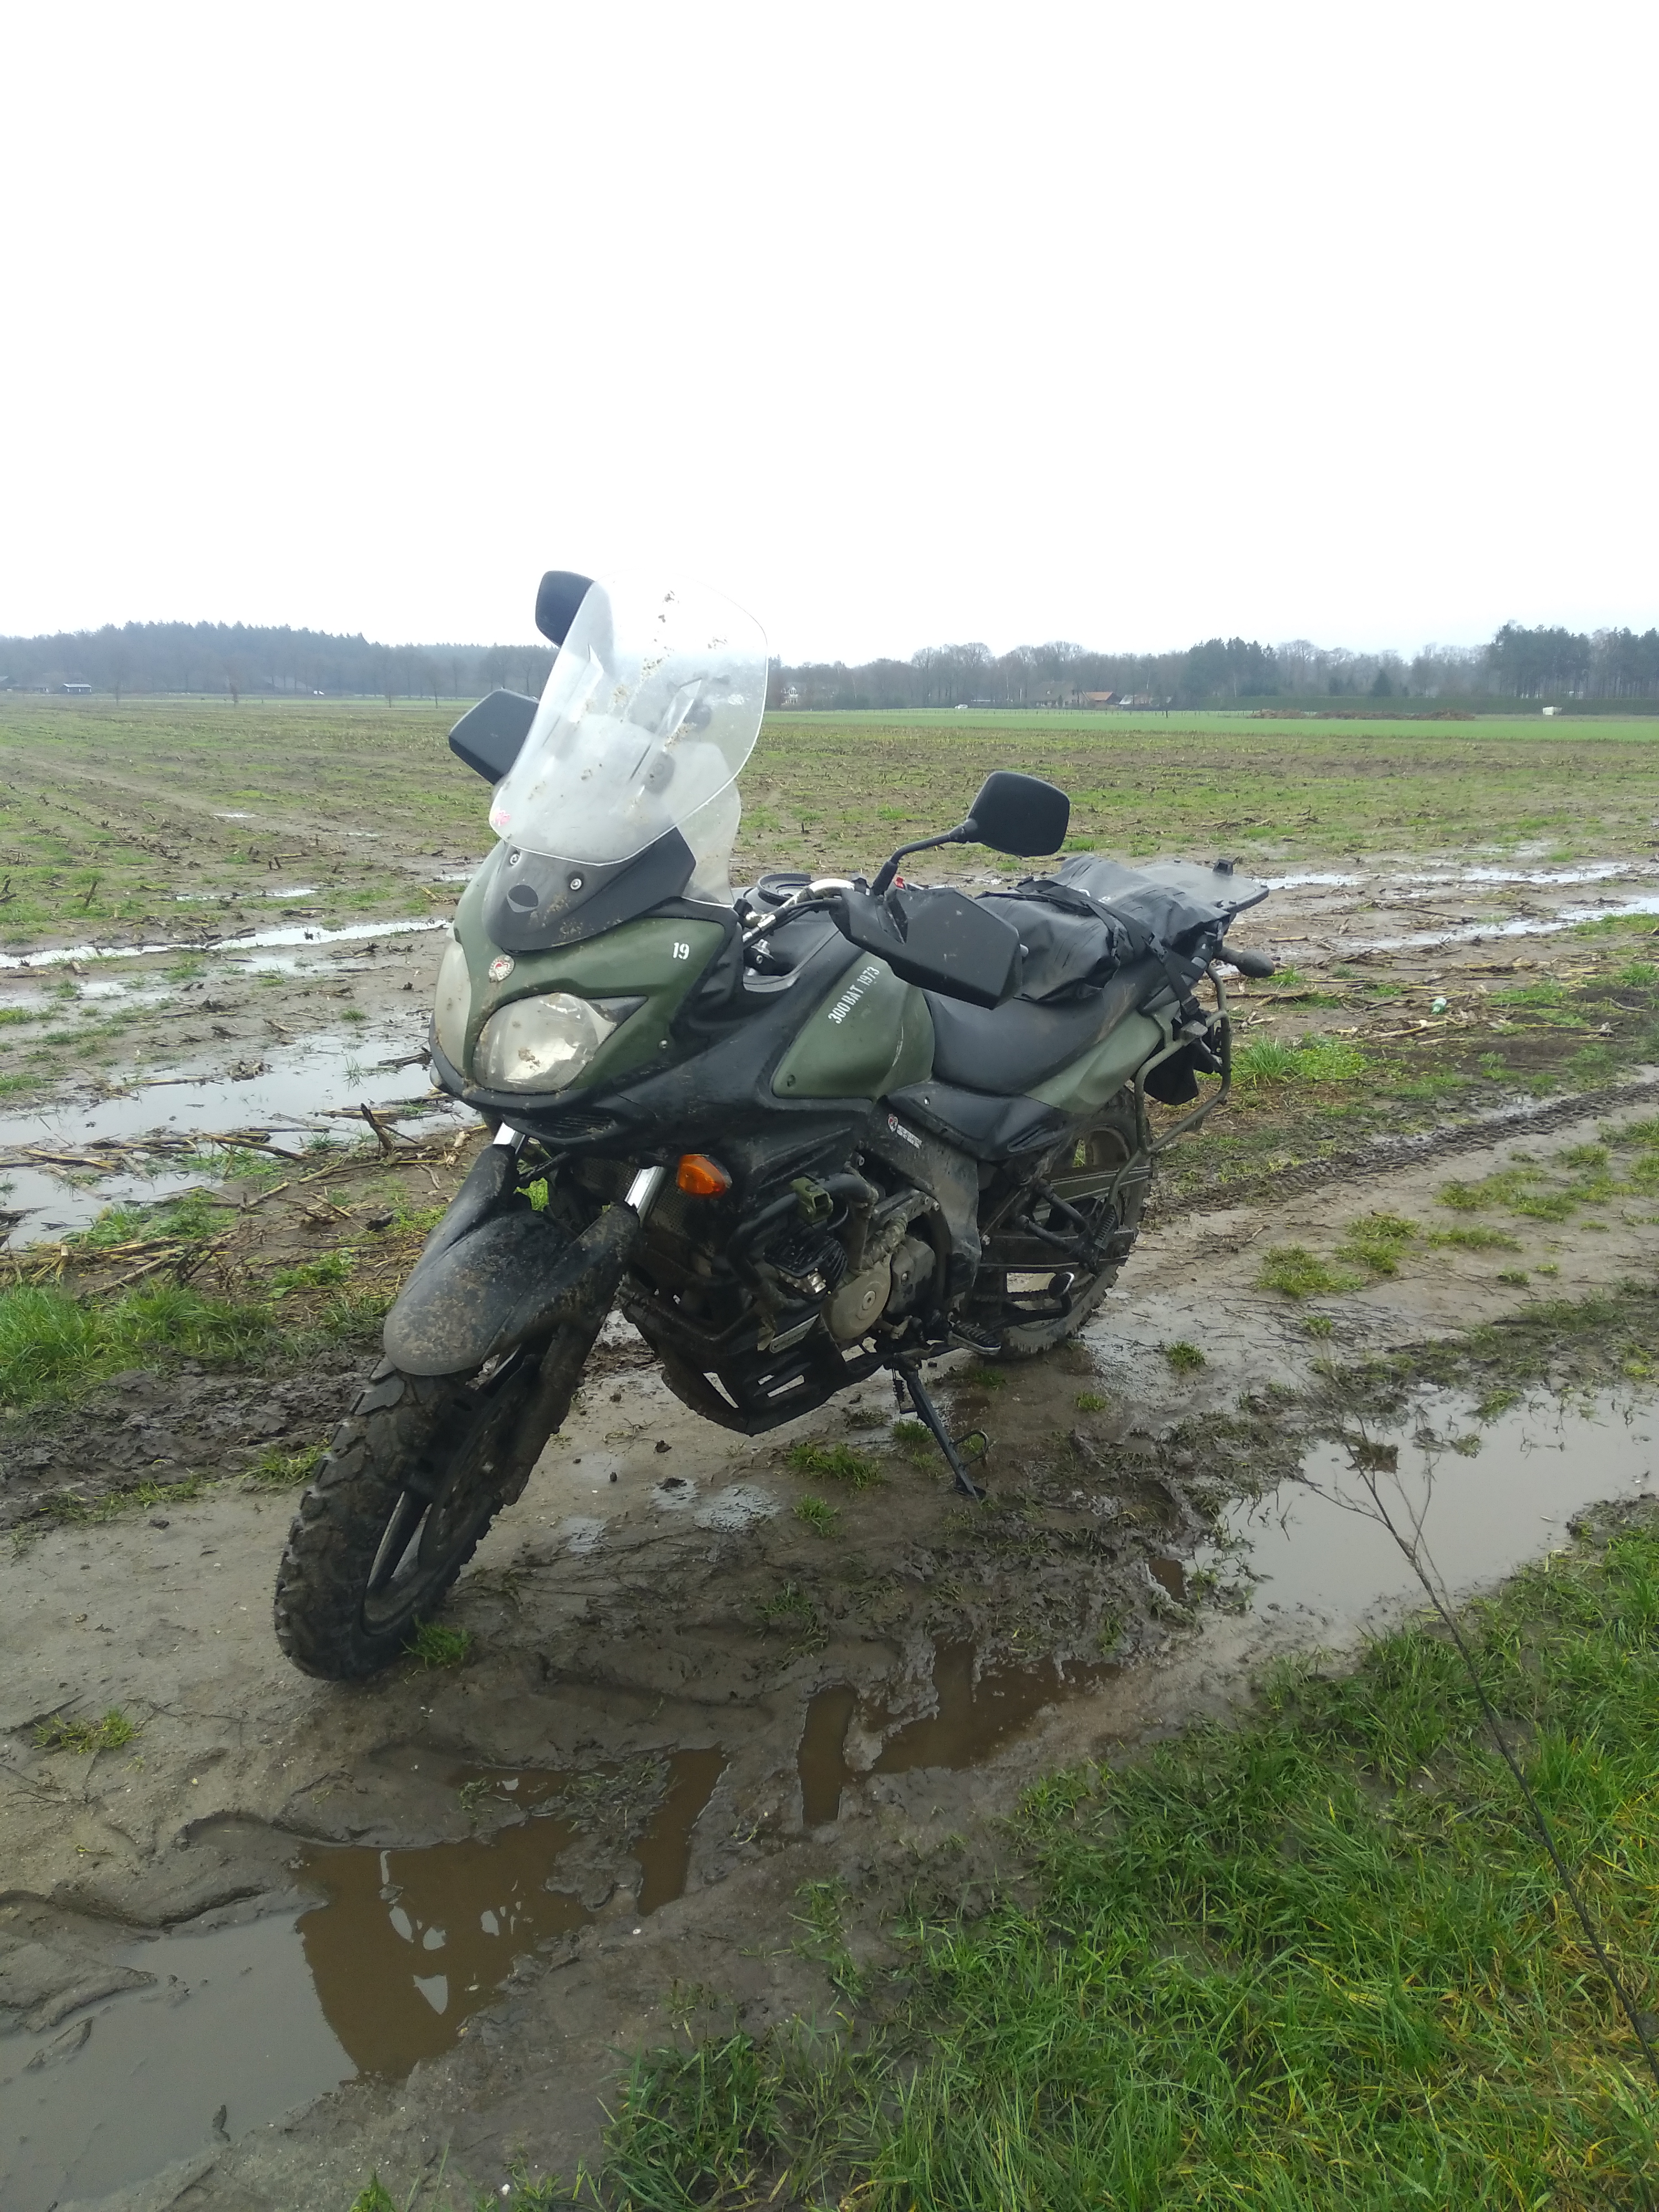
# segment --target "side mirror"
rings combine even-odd
[[[1006,854],[1022,857],[1046,855],[1060,850],[1069,826],[1070,802],[1067,795],[1044,780],[1016,772],[999,770],[988,776],[970,808],[963,842],[979,842]]]
[[[494,785],[505,777],[512,768],[534,721],[538,702],[532,698],[504,690],[490,692],[456,723],[449,735],[450,748],[466,765]]]
[[[535,614],[536,627],[555,647],[562,646],[592,580],[573,572],[552,571],[544,573],[538,593]]]
[[[882,896],[851,890],[841,894],[833,915],[837,926],[854,945],[882,958],[902,981],[985,1007],[995,1007],[1018,992],[1024,960],[1018,929],[990,908],[954,890],[908,886]]]

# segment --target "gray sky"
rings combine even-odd
[[[703,4],[170,6],[128,3],[0,13],[5,340],[0,349],[0,633],[146,617],[285,621],[397,640],[526,637],[541,569],[641,564],[698,574],[753,609],[785,658],[867,656],[953,639],[1166,648],[1218,630],[1369,647],[1480,640],[1504,619],[1647,625],[1659,619],[1653,121],[1659,9],[1625,0],[1133,4]]]

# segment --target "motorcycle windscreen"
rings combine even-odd
[[[768,663],[766,635],[753,617],[705,586],[594,582],[587,591],[559,651],[524,746],[494,796],[489,820],[500,837],[528,852],[596,865],[627,860],[674,830],[699,854],[723,842],[728,856],[739,815],[732,784],[752,750],[763,713]]]

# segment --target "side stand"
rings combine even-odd
[[[957,1443],[948,1433],[942,1417],[921,1378],[919,1359],[913,1352],[894,1362],[894,1391],[902,1403],[902,1395],[907,1391],[916,1413],[932,1434],[951,1469],[957,1490],[975,1502],[982,1502],[985,1493],[972,1480],[958,1450]]]

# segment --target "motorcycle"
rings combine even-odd
[[[619,1304],[686,1406],[748,1436],[798,1419],[884,1368],[933,1436],[959,1489],[982,1493],[923,1379],[922,1363],[959,1347],[988,1362],[1028,1358],[1075,1333],[1098,1307],[1134,1243],[1157,1158],[1228,1097],[1231,1057],[1224,967],[1262,976],[1272,963],[1224,944],[1233,919],[1267,894],[1225,860],[1129,867],[1093,854],[981,897],[904,879],[910,855],[971,842],[1030,860],[1064,846],[1070,800],[1049,782],[1002,769],[989,775],[959,824],[894,852],[872,879],[775,872],[734,896],[726,876],[739,816],[736,781],[759,735],[768,672],[767,641],[753,619],[709,590],[610,583],[556,570],[542,580],[536,620],[558,652],[540,701],[496,690],[455,725],[451,748],[491,784],[495,847],[461,896],[437,979],[429,1054],[437,1082],[494,1129],[384,1322],[383,1358],[343,1420],[299,1506],[277,1577],[275,1626],[288,1657],[314,1676],[360,1679],[391,1663],[441,1603],[496,1514],[514,1502],[563,1420],[605,1318]]]

